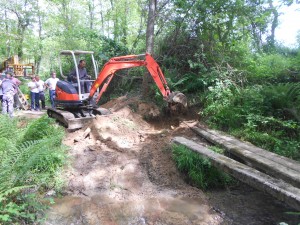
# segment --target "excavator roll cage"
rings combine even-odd
[[[160,91],[165,99],[170,95],[170,90],[168,86],[164,76],[159,66],[150,54],[146,53],[147,54],[136,55],[132,55],[116,57],[112,58],[106,63],[93,84],[90,91],[89,99],[93,99],[92,98],[99,87],[101,87],[96,102],[97,103],[100,99],[102,95],[106,90],[108,86],[115,74],[118,70],[131,68],[136,67],[145,66],[148,70],[155,82]],[[140,59],[144,56],[144,60]]]

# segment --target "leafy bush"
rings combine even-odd
[[[291,66],[291,62],[290,58],[280,54],[256,54],[255,57],[255,63],[254,65],[253,63],[251,68],[249,67],[248,69],[250,73],[249,78],[252,82],[259,83],[263,80],[265,83],[270,82],[275,83],[273,82],[278,82],[289,81],[288,77],[284,76],[284,74],[289,70],[287,69]]]
[[[45,117],[41,118],[29,123],[26,127],[22,128],[18,125],[18,119],[9,120],[6,116],[0,116],[0,129],[1,135],[0,154],[1,158],[0,165],[0,210],[1,214],[0,219],[0,224],[9,224],[22,222],[25,223],[31,223],[37,219],[37,212],[41,211],[45,208],[40,201],[39,193],[53,188],[57,188],[60,183],[59,176],[59,172],[66,161],[65,148],[61,144],[64,133],[62,129],[54,124],[52,119]]]
[[[228,175],[220,171],[212,165],[208,159],[188,149],[184,146],[179,145],[175,145],[172,147],[173,157],[179,170],[187,174],[193,183],[198,187],[205,189],[216,187],[223,187],[232,182],[232,178]]]
[[[299,160],[300,154],[298,150],[300,147],[300,119],[299,96],[300,91],[299,84],[290,83],[262,86],[255,86],[244,88],[234,88],[227,87],[223,84],[221,85],[217,84],[207,92],[205,108],[202,115],[206,117],[209,124],[215,127],[231,133],[254,144],[284,156]]]
[[[274,116],[278,117],[284,120],[292,119],[296,121],[300,122],[300,83],[286,83],[282,84],[270,85],[264,87],[261,91],[264,97],[264,101],[263,103],[268,111],[267,113]]]
[[[22,143],[32,141],[40,140],[42,139],[55,137],[58,141],[54,143],[57,144],[61,144],[64,132],[63,131],[60,127],[56,125],[55,121],[47,116],[43,116],[43,117],[37,120],[32,121],[27,128],[25,133],[23,137]]]

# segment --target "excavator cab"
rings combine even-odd
[[[89,96],[89,90],[93,82],[97,79],[98,75],[98,67],[94,58],[94,52],[90,51],[72,50],[64,50],[60,52],[59,57],[60,75],[70,84],[72,84],[72,87],[70,86],[71,89],[76,88],[74,89],[78,94],[78,100],[81,101],[86,100]],[[80,79],[78,65],[81,60],[84,60],[86,63],[86,69],[90,79]],[[70,77],[71,73],[75,74],[75,77]],[[63,85],[61,82],[60,85]],[[65,85],[69,85],[65,83]]]
[[[102,108],[96,108],[89,105],[87,99],[89,99],[90,92],[89,90],[92,84],[94,83],[98,76],[98,67],[94,58],[94,52],[90,51],[72,50],[62,50],[59,55],[59,60],[60,74],[63,79],[57,82],[54,102],[55,108],[48,108],[47,112],[48,116],[56,119],[71,131],[81,128],[85,123],[89,121],[97,115],[102,115],[111,113],[107,110]],[[80,79],[78,65],[81,60],[85,60],[87,68],[86,69],[90,79]],[[99,91],[96,89],[94,97],[97,97]],[[76,75],[74,77],[70,77],[71,73]]]

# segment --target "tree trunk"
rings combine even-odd
[[[7,58],[10,57],[10,43],[11,45],[10,40],[9,33],[8,22],[7,11],[5,8],[4,16],[5,20],[4,18],[5,26],[5,28],[6,34],[8,38],[8,41],[5,43],[7,44],[6,55]]]
[[[27,26],[26,27],[21,25],[22,26],[18,28],[17,32],[18,36],[17,49],[17,53],[20,59],[21,58],[23,57],[23,45],[25,33],[25,30]]]
[[[88,2],[89,16],[89,22],[90,30],[93,30],[94,28],[95,12],[95,5],[94,0],[92,0]]]
[[[152,54],[153,54],[154,46],[154,29],[156,13],[156,0],[149,0],[149,6],[148,17],[146,35],[146,52]],[[144,98],[148,98],[155,94],[151,90],[150,86],[151,88],[152,79],[151,75],[147,72],[148,73],[145,73],[143,77],[142,90],[142,95]]]
[[[268,38],[270,51],[271,49],[272,51],[275,47],[275,31],[278,25],[278,20],[279,14],[276,8],[277,7],[274,7],[272,0],[270,0],[268,1],[270,8],[271,12],[272,10],[273,18],[271,28],[271,34]]]
[[[124,15],[125,15],[122,19],[121,23],[122,25],[122,33],[121,42],[125,45],[127,45],[127,39],[128,31],[127,33],[128,27],[128,18],[127,18],[129,15],[130,7],[129,9],[129,4],[128,0],[126,0],[125,3],[126,4],[125,7]]]
[[[40,7],[41,6],[37,5],[38,9],[38,42],[38,46],[37,51],[35,57],[35,62],[36,74],[39,74],[40,68],[43,52],[42,38],[43,24],[43,16],[41,10],[40,12]]]
[[[131,48],[130,53],[134,52],[135,48],[136,48],[141,36],[143,29],[143,25],[144,23],[143,18],[145,17],[142,12],[140,19],[140,23],[139,27],[138,34],[133,43]]]
[[[105,28],[104,17],[103,13],[104,15],[102,1],[99,2],[100,8],[101,9],[99,13],[100,14],[101,24],[100,34],[105,36]]]

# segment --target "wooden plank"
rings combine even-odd
[[[201,136],[212,143],[219,145],[223,147],[232,154],[237,156],[245,161],[249,163],[254,167],[265,172],[270,175],[284,180],[300,188],[300,164],[297,162],[278,155],[262,149],[258,148],[246,143],[243,143],[232,137],[228,136],[224,139],[224,135],[219,135],[215,133],[209,132],[201,128],[197,127],[191,127],[191,129]]]
[[[297,210],[300,210],[300,189],[293,186],[281,180],[272,177],[257,170],[236,161],[225,156],[212,151],[201,145],[187,139],[183,137],[175,137],[172,141],[177,144],[181,144],[198,153],[208,158],[214,166],[218,167],[221,170],[230,174],[237,179],[251,186],[260,190],[268,193],[280,200],[286,203]]]
[[[202,128],[198,127],[201,129],[216,136],[220,137],[225,140],[233,144],[246,149],[263,157],[268,158],[272,158],[272,160],[276,162],[292,169],[299,172],[300,174],[300,163],[287,157],[281,156],[272,152],[265,150],[254,145],[248,142],[248,143],[242,141],[234,137],[215,130],[204,128]]]
[[[29,104],[27,100],[24,95],[20,89],[19,87],[18,89],[18,97],[17,101],[18,101],[22,109],[27,110],[29,109]]]

